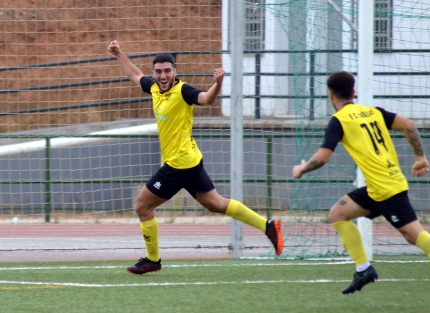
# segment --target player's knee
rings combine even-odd
[[[222,204],[221,202],[217,201],[215,202],[209,203],[206,205],[205,206],[206,209],[213,213],[221,213],[221,214],[225,213],[227,207]]]
[[[413,233],[404,231],[400,231],[403,236],[408,243],[414,245],[416,244],[417,239],[417,235]]]
[[[213,213],[219,213],[223,214],[225,213],[227,208],[230,201],[230,200],[223,197],[216,193],[210,193],[202,195],[198,195],[196,199],[202,206],[208,210]]]
[[[404,235],[405,240],[410,244],[415,245],[416,243],[416,238],[412,236],[408,235]]]
[[[420,234],[424,229],[418,221],[414,221],[402,227],[398,228],[398,230],[409,244],[416,245],[416,243]]]
[[[332,207],[329,212],[328,217],[331,223],[334,223],[339,222],[344,220],[344,218],[340,211],[338,210],[334,207]]]
[[[152,214],[153,211],[154,210],[147,206],[146,206],[144,202],[138,201],[137,201],[135,205],[134,209],[136,213],[139,217],[144,217],[148,215]]]

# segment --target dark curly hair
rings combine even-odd
[[[355,80],[354,76],[350,73],[345,71],[341,71],[331,74],[327,80],[327,86],[330,91],[338,98],[348,100],[352,98],[354,90]]]
[[[159,53],[154,57],[153,62],[152,61],[153,66],[157,63],[163,63],[168,62],[172,64],[173,68],[176,68],[176,64],[175,59],[173,55],[169,53]]]

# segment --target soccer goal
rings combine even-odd
[[[214,68],[223,67],[227,73],[219,99],[211,106],[196,106],[193,135],[203,154],[206,168],[220,195],[232,197],[232,143],[231,123],[234,113],[232,99],[234,65],[241,69],[241,108],[243,116],[243,152],[241,156],[243,171],[239,188],[244,203],[263,216],[282,219],[286,247],[280,258],[346,257],[343,246],[327,219],[327,213],[333,203],[360,183],[356,168],[341,146],[328,165],[298,181],[292,178],[292,166],[309,157],[320,145],[325,127],[333,111],[327,97],[325,82],[328,75],[336,70],[346,70],[360,76],[359,5],[364,2],[349,0],[266,1],[250,0],[241,2],[243,10],[243,55],[239,65],[232,62],[232,37],[231,0],[158,1],[150,4],[142,1],[28,1],[5,2],[0,14],[0,24],[6,44],[0,59],[0,224],[0,262],[19,258],[21,253],[28,253],[29,258],[59,251],[65,260],[93,255],[95,259],[134,258],[144,247],[133,205],[139,190],[160,165],[160,155],[150,97],[126,79],[114,58],[106,51],[110,41],[118,40],[123,50],[145,74],[151,75],[152,59],[157,52],[170,51],[177,60],[178,78],[204,91],[211,86]],[[363,87],[362,76],[358,78],[358,101],[370,93],[373,104],[414,119],[422,133],[425,147],[430,141],[427,127],[430,71],[429,4],[425,1],[374,0],[374,30],[368,37],[374,45],[372,61],[367,73],[371,75],[371,91]],[[209,213],[185,192],[182,191],[155,211],[160,224],[160,246],[171,257],[228,257],[232,249],[230,219]],[[429,227],[429,177],[413,178],[409,175],[414,156],[403,134],[393,134],[402,167],[409,180],[411,200],[422,223]],[[372,249],[373,254],[419,254],[419,250],[409,245],[382,218],[373,222]],[[241,230],[242,242],[238,244],[243,256],[275,257],[274,251],[263,233],[245,227]]]

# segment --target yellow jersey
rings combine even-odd
[[[158,129],[158,134],[162,159],[162,163],[177,169],[185,169],[194,167],[198,165],[202,158],[202,154],[192,136],[193,116],[193,112],[194,104],[189,104],[183,99],[182,88],[185,83],[179,80],[170,90],[162,93],[155,81],[151,81],[149,91],[152,97],[153,103],[153,109]],[[144,91],[146,91],[142,79],[141,84]],[[198,95],[199,90],[194,89]]]
[[[364,176],[369,196],[376,201],[383,201],[403,191],[408,190],[408,183],[400,168],[396,151],[381,111],[375,108],[357,104],[347,104],[339,111],[332,115],[339,120],[343,130],[343,135],[340,141],[350,155],[361,170]]]

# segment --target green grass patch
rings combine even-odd
[[[135,276],[127,273],[124,268],[134,262],[85,262],[63,263],[26,263],[0,264],[0,299],[1,312],[8,313],[33,312],[90,313],[147,312],[161,313],[218,312],[325,312],[335,313],[356,312],[403,312],[428,313],[429,262],[423,257],[393,257],[378,258],[373,263],[381,278],[376,283],[368,285],[360,292],[346,296],[341,294],[342,289],[350,283],[354,270],[354,264],[335,261],[261,260],[257,259],[186,261],[163,261],[163,268],[161,272]]]

